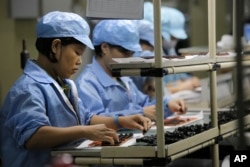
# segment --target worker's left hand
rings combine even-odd
[[[119,123],[122,127],[130,129],[136,129],[140,130],[144,132],[149,130],[151,128],[152,124],[151,120],[149,118],[142,116],[144,115],[137,114],[136,115],[122,116],[119,117]]]
[[[178,114],[185,114],[187,111],[187,105],[186,107],[185,103],[183,99],[173,99],[175,100],[170,100],[168,103],[168,107],[171,112],[174,112]]]

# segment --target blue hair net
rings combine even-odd
[[[118,45],[124,48],[134,52],[139,51],[141,51],[141,47],[139,43],[139,34],[137,26],[130,20],[103,20],[99,22],[98,22],[93,31],[93,42],[94,46],[100,45],[105,42],[114,45]]]
[[[138,28],[139,32],[139,38],[148,42],[153,46],[154,46],[154,30],[153,23],[149,21],[144,19],[145,20],[136,20],[134,21]]]
[[[165,40],[170,41],[170,35],[178,39],[186,39],[187,37],[187,35],[184,28],[185,24],[185,18],[182,12],[174,8],[171,8],[166,6],[162,6],[161,9],[161,25],[162,35]],[[144,5],[144,19],[153,22],[153,3],[151,2],[145,2]]]
[[[38,22],[36,28],[37,38],[43,38],[64,37],[72,37],[89,47],[89,48],[94,49],[93,45],[90,39],[89,40],[90,29],[88,23],[80,16],[74,13],[55,11],[53,11],[43,16]]]
[[[149,20],[147,21],[153,22],[153,3],[149,2],[145,2],[144,5],[144,19]]]
[[[186,39],[187,37],[187,35],[185,31],[185,18],[183,13],[178,10],[177,9],[164,6],[164,7],[161,8],[162,29],[162,34],[164,38],[168,41],[170,40],[170,35],[178,39]]]

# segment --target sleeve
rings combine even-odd
[[[84,81],[84,84],[77,84],[78,89],[78,93],[79,97],[82,101],[83,105],[87,107],[90,112],[90,113],[98,115],[109,116],[114,117],[112,116],[118,115],[122,116],[124,115],[143,114],[143,108],[139,105],[134,105],[130,103],[126,105],[126,106],[124,109],[120,110],[111,111],[109,107],[107,107],[108,101],[113,99],[105,99],[105,92],[102,92],[98,86],[97,84],[93,84],[93,82],[88,81]]]
[[[171,99],[170,96],[164,96],[163,99],[163,104],[164,108],[163,106],[164,114],[164,119],[172,115],[173,113],[169,110],[168,105],[169,100]],[[154,103],[154,106],[156,104],[156,100],[157,99],[153,98],[151,103]]]
[[[90,121],[92,117],[94,114],[95,113],[90,112],[89,108],[83,103],[82,102],[80,98],[78,98],[79,100],[78,105],[79,103],[79,113],[81,120],[81,124],[84,125],[89,125],[90,123]]]
[[[149,96],[143,93],[138,89],[136,85],[133,81],[132,78],[130,82],[130,87],[131,91],[132,101],[137,104],[138,104],[143,107],[153,105],[155,105],[155,101],[150,100]]]
[[[44,101],[45,101],[43,96],[41,92],[37,89],[27,89],[30,91],[23,91],[9,96],[9,106],[8,110],[9,112],[6,118],[5,126],[12,132],[13,136],[16,140],[16,143],[21,147],[23,147],[28,139],[42,126],[48,125],[49,126],[51,125],[49,120],[47,116],[46,115],[46,111]]]
[[[172,115],[174,113],[170,111],[168,107],[168,103],[171,98],[168,96],[164,96],[163,98],[164,112],[164,118],[166,118]]]

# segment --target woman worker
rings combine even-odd
[[[121,116],[125,115],[138,114],[138,113],[146,116],[153,120],[156,120],[155,101],[149,101],[149,97],[138,90],[136,86],[130,77],[113,77],[110,65],[112,58],[127,58],[132,56],[134,52],[142,50],[139,44],[139,36],[137,27],[131,20],[101,20],[95,27],[93,31],[93,42],[95,49],[95,55],[92,60],[92,64],[87,65],[75,81],[79,92],[79,97],[82,99],[89,99],[89,101],[85,101],[89,107],[91,112],[93,112],[98,115]],[[168,97],[164,97],[164,113],[166,118],[174,112],[181,114],[186,113],[186,107],[183,101],[179,99],[173,100],[169,100]]]

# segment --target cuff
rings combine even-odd
[[[119,119],[119,115],[115,115],[114,118],[114,123],[118,129],[121,129],[122,127],[119,123],[118,117]]]

